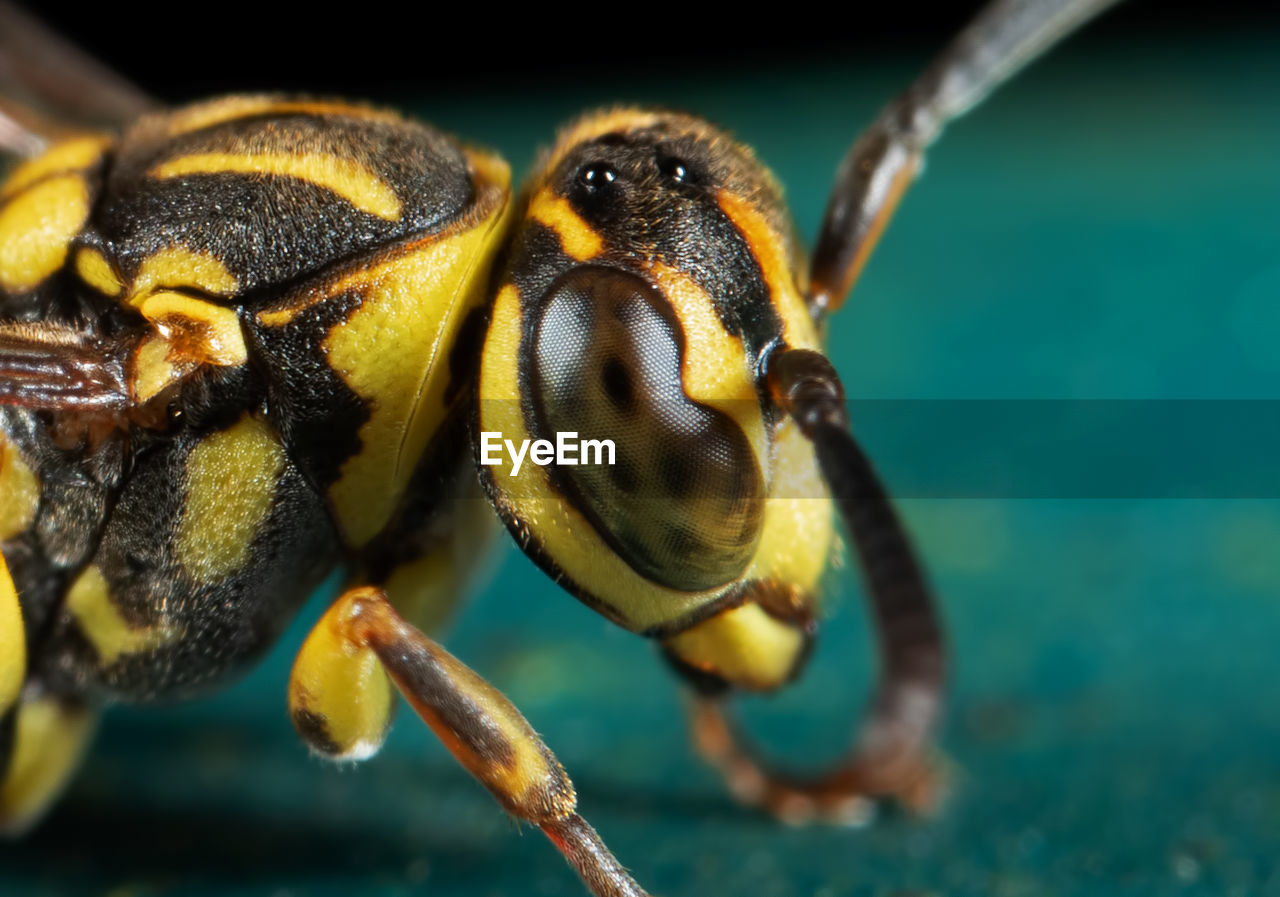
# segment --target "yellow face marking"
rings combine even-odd
[[[748,201],[724,189],[718,195],[719,205],[745,239],[761,268],[764,279],[771,292],[772,302],[783,323],[783,336],[789,346],[796,348],[820,349],[817,331],[804,299],[797,288],[785,239],[772,228],[763,214]]]
[[[50,696],[23,702],[18,710],[14,746],[7,772],[0,787],[0,831],[7,835],[18,835],[30,828],[61,792],[77,768],[91,740],[97,717],[96,712],[86,707],[66,706]]]
[[[600,254],[604,249],[602,237],[585,221],[579,216],[567,199],[555,194],[549,189],[543,189],[536,194],[529,205],[528,216],[553,230],[559,237],[565,253],[579,261],[586,261]]]
[[[176,158],[151,168],[150,175],[159,178],[178,177],[195,174],[233,173],[286,176],[306,181],[336,193],[361,211],[392,221],[399,220],[402,205],[394,190],[367,167],[352,159],[324,153],[198,153]]]
[[[772,618],[757,604],[749,603],[721,613],[667,640],[666,644],[685,662],[698,669],[717,674],[739,687],[754,690],[771,690],[785,683],[804,648],[804,634],[795,627]]]
[[[26,463],[17,450],[7,439],[0,435],[0,541],[8,540],[27,530],[34,519],[40,498],[40,486],[39,479]]]
[[[265,423],[247,412],[228,429],[211,434],[192,449],[186,465],[186,497],[174,549],[182,568],[196,583],[213,584],[242,568],[248,560],[254,537],[271,510],[275,497],[278,478],[285,465],[285,454],[278,435]]]
[[[382,746],[392,718],[392,686],[374,652],[348,639],[342,627],[343,603],[337,602],[319,621],[305,640],[293,666],[288,689],[290,712],[301,734],[319,751],[329,756],[349,760],[359,760],[372,756]]]
[[[833,511],[827,487],[818,467],[812,443],[801,433],[793,421],[786,420],[774,433],[772,450],[770,496],[766,501],[760,538],[754,558],[743,578],[783,582],[813,595],[817,594],[821,578],[831,557],[831,547],[835,537]]]
[[[0,554],[0,717],[6,713],[18,698],[25,679],[26,661],[25,626],[18,597],[4,557]]]
[[[359,430],[363,449],[344,464],[340,477],[330,489],[330,496],[348,544],[362,546],[383,528],[400,498],[431,435],[438,429],[447,411],[443,397],[448,384],[447,356],[469,311],[484,304],[492,260],[505,235],[510,216],[505,199],[475,226],[443,238],[433,238],[376,268],[360,272],[335,286],[334,293],[357,288],[365,299],[348,320],[333,329],[323,345],[329,364],[350,388],[369,405],[371,417]]]
[[[650,272],[660,289],[670,302],[680,322],[686,342],[681,377],[684,390],[690,398],[721,411],[733,419],[753,446],[760,469],[768,474],[769,468],[763,419],[761,415],[752,367],[741,340],[725,331],[714,309],[711,298],[697,283],[677,269],[655,262]]]
[[[66,606],[83,635],[92,644],[105,665],[110,665],[122,656],[150,651],[167,643],[177,636],[177,630],[163,623],[142,627],[135,627],[125,620],[111,598],[108,583],[96,565],[90,565],[80,574],[67,593]]]
[[[216,257],[176,245],[156,252],[144,259],[130,285],[130,303],[136,305],[151,291],[190,288],[215,296],[228,297],[234,295],[238,287],[237,280]]]
[[[96,290],[109,296],[118,296],[123,290],[123,284],[103,254],[95,248],[83,247],[77,251],[74,262],[76,272],[85,283]]]
[[[578,512],[571,503],[552,487],[544,467],[526,467],[517,478],[511,475],[509,464],[487,468],[500,494],[498,506],[506,505],[527,527],[546,552],[578,585],[609,603],[608,615],[625,627],[639,632],[683,617],[724,593],[724,588],[698,593],[683,592],[657,585],[634,571],[597,535],[591,523]],[[481,361],[480,408],[481,430],[500,432],[515,445],[530,437],[526,430],[520,404],[521,385],[518,373],[518,353],[523,330],[517,289],[510,283],[501,289],[495,301]]]
[[[80,230],[88,216],[89,193],[85,181],[77,175],[62,175],[43,180],[11,198],[0,209],[0,287],[10,292],[22,292],[33,288],[59,269],[65,262],[70,242]]]
[[[104,136],[88,136],[74,138],[54,144],[46,152],[16,168],[0,189],[0,201],[51,175],[81,171],[97,163],[111,143],[111,139]]]
[[[320,117],[335,116],[399,123],[404,120],[394,113],[349,103],[318,101],[284,101],[268,96],[234,96],[192,107],[172,115],[169,120],[169,135],[176,136],[227,122],[252,116],[275,115],[308,115]]]

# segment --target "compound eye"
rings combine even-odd
[[[553,469],[558,485],[613,549],[635,570],[660,585],[689,592],[708,589],[737,579],[750,561],[759,537],[764,493],[763,479],[751,445],[735,420],[721,411],[693,401],[684,392],[681,377],[683,337],[678,320],[660,291],[639,277],[616,269],[585,265],[562,276],[543,297],[531,344],[532,404],[539,437],[555,441],[557,433],[575,432],[581,446],[589,440],[611,440],[615,446],[614,464],[560,465]],[[595,458],[586,448],[584,462]]]

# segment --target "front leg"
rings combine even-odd
[[[397,614],[380,588],[362,587],[345,592],[325,614],[303,646],[290,686],[292,710],[302,736],[322,752],[362,756],[377,748],[386,725],[385,674],[460,763],[489,790],[507,813],[539,826],[597,897],[647,897],[647,893],[625,871],[588,823],[576,811],[576,796],[572,783],[558,761],[511,702],[499,691]]]

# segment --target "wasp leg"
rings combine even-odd
[[[26,681],[26,634],[20,606],[6,560],[0,554],[0,772],[0,835],[21,835],[37,821],[70,780],[90,742],[98,714],[81,704],[45,693],[38,683]]]
[[[834,770],[814,778],[797,778],[776,772],[760,761],[727,719],[720,701],[702,696],[695,704],[693,726],[696,745],[722,772],[735,792],[793,821],[821,815],[833,819],[856,819],[862,810],[857,797],[892,795],[913,809],[929,809],[939,798],[943,787],[929,740],[940,712],[946,664],[943,635],[924,576],[906,534],[872,466],[850,433],[843,391],[834,370],[823,354],[807,350],[781,349],[768,362],[768,381],[775,400],[797,423],[815,447],[821,469],[840,508],[860,557],[881,652],[881,675],[878,688],[853,750]]]
[[[0,783],[0,835],[13,836],[22,834],[35,824],[69,782],[89,744],[96,726],[98,713],[85,705],[42,692],[38,684],[28,684],[18,706],[11,711],[12,721],[6,721],[8,750],[0,748],[0,757],[8,757]]]
[[[463,455],[456,473],[445,485],[415,483],[410,496],[391,525],[362,552],[355,580],[380,589],[399,615],[419,630],[432,631],[447,621],[467,592],[478,563],[497,529],[495,518],[469,467],[470,457]],[[357,760],[374,754],[382,743],[393,715],[390,683],[371,649],[352,650],[339,623],[341,614],[332,609],[311,632],[295,662],[289,688],[290,709],[296,729],[313,750],[330,758]],[[437,478],[440,465],[424,464]],[[453,444],[466,445],[461,433]],[[450,490],[441,497],[440,488]]]
[[[975,106],[1003,81],[1115,0],[996,0],[983,9],[905,92],[893,100],[851,147],[839,167],[812,262],[810,308],[817,319],[841,306],[907,187],[921,169],[922,155],[948,122]]]
[[[350,755],[358,755],[368,746],[359,742],[360,736],[380,736],[382,695],[378,677],[386,675],[459,762],[488,789],[508,813],[539,826],[597,897],[647,897],[646,893],[624,870],[588,823],[577,814],[575,789],[558,761],[511,702],[486,681],[408,623],[396,611],[380,588],[366,587],[346,591],[327,612],[305,643],[290,686],[296,724],[301,706],[306,712],[299,727],[307,741],[331,754],[351,745]],[[326,658],[337,665],[349,664],[358,683],[343,685],[341,674],[314,675]],[[371,714],[356,706],[367,696],[379,709]],[[306,692],[304,703],[294,703],[295,688]]]

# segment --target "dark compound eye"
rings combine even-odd
[[[616,180],[617,174],[611,166],[603,162],[594,162],[586,165],[578,171],[578,183],[590,194],[594,194],[606,188]]]
[[[565,495],[630,567],[650,580],[673,589],[695,591],[723,585],[741,574],[750,562],[761,532],[765,484],[749,440],[730,415],[694,400],[685,393],[682,378],[684,339],[680,322],[667,299],[652,284],[631,273],[601,266],[581,265],[561,276],[542,297],[529,349],[529,386],[538,435],[547,438],[558,432],[575,432],[581,440],[612,440],[617,448],[614,466],[580,464],[557,467],[556,476]]]
[[[660,156],[658,160],[658,166],[661,173],[670,180],[680,184],[690,185],[698,183],[701,179],[691,165],[681,158],[674,156]]]

